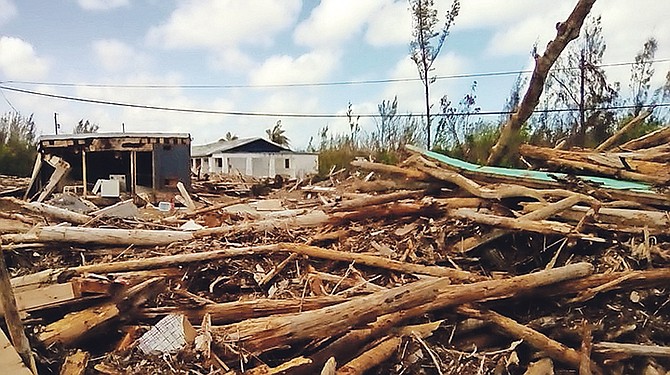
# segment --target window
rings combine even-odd
[[[290,159],[286,158],[284,161],[284,167],[285,169],[289,169],[290,167]]]
[[[222,168],[223,164],[223,159],[221,158],[215,158],[216,166],[216,167],[221,168]]]

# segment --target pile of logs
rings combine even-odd
[[[667,185],[667,129],[607,151],[565,151],[523,146],[522,155],[551,167],[649,183],[649,190],[614,190],[579,178],[544,181],[509,173],[493,173],[456,167],[417,149],[398,167],[359,160],[352,164],[359,170],[350,176],[336,175],[317,185],[289,185],[260,198],[209,197],[197,206],[184,191],[187,208],[165,213],[145,206],[136,217],[76,213],[48,204],[0,198],[6,220],[20,220],[31,229],[22,231],[0,229],[6,282],[1,283],[6,324],[14,346],[1,333],[0,365],[17,373],[80,373],[316,374],[540,374],[563,373],[596,374],[665,374],[670,368],[670,231],[670,196],[661,188]]]

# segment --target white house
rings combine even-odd
[[[222,140],[207,145],[192,146],[191,157],[191,164],[194,169],[199,169],[201,174],[208,173],[239,173],[250,176],[259,177],[273,177],[277,175],[287,176],[293,178],[301,178],[308,174],[318,174],[318,153],[295,152],[285,147],[260,137],[226,141]]]

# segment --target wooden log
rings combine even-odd
[[[549,148],[538,147],[529,145],[521,145],[520,150],[521,154],[527,158],[538,159],[548,165],[578,171],[585,171],[611,177],[657,184],[667,184],[670,180],[670,174],[668,164],[627,158],[615,154],[557,150]]]
[[[594,236],[577,233],[575,227],[568,224],[554,221],[544,220],[530,220],[519,218],[506,217],[481,213],[472,209],[463,208],[452,210],[447,211],[449,216],[469,220],[478,223],[511,230],[526,231],[550,235],[559,235],[597,242],[606,242],[604,239]]]
[[[670,281],[670,268],[659,268],[649,270],[616,272],[596,274],[584,278],[558,283],[549,288],[542,287],[537,289],[534,295],[543,297],[560,296],[570,295],[580,293],[583,295],[593,295],[592,290],[597,287],[599,293],[622,290],[641,289],[667,285]],[[602,285],[607,285],[607,288],[603,289]]]
[[[648,117],[652,114],[652,110],[644,110],[632,119],[611,136],[595,148],[595,151],[603,151],[611,149],[615,144],[619,142],[622,138],[634,128],[640,124]]]
[[[666,143],[670,140],[670,126],[666,126],[664,127],[638,138],[629,141],[619,146],[620,149],[627,150],[637,150],[651,147]]]
[[[399,200],[420,198],[426,195],[426,191],[401,191],[392,193],[379,195],[375,196],[369,196],[343,201],[336,204],[331,210],[332,212],[355,210],[360,210],[361,208],[399,201]]]
[[[63,318],[47,325],[44,330],[37,335],[37,339],[46,347],[58,342],[66,346],[71,345],[84,338],[97,334],[104,333],[104,327],[119,319],[122,313],[126,315],[132,314],[134,309],[163,290],[165,286],[162,278],[153,278],[130,288],[119,296],[117,301],[105,303],[99,306],[95,306],[68,314]]]
[[[116,229],[106,228],[67,227],[60,226],[48,226],[36,228],[30,232],[23,234],[12,234],[2,235],[2,240],[7,242],[20,243],[67,243],[87,245],[148,246],[155,246],[168,245],[175,242],[191,241],[194,237],[192,232],[165,230]]]
[[[592,198],[586,197],[581,194],[574,194],[559,201],[545,206],[539,209],[521,216],[518,220],[543,220],[571,207],[576,204],[584,202],[591,202]],[[482,236],[475,236],[467,238],[453,248],[452,251],[457,252],[468,252],[473,250],[484,244],[501,237],[509,233],[510,232],[504,229],[495,228]]]
[[[136,316],[140,319],[152,319],[161,318],[172,313],[184,314],[192,324],[199,324],[205,315],[209,313],[212,324],[225,324],[253,318],[293,313],[318,309],[347,301],[347,298],[332,296],[312,297],[301,299],[258,299],[242,301],[238,301],[187,307],[170,306],[139,309]]]
[[[554,375],[554,370],[553,361],[549,358],[543,358],[539,360],[530,364],[526,370],[523,375]]]
[[[454,280],[467,281],[476,281],[484,279],[484,277],[465,271],[461,270],[438,266],[423,265],[397,261],[386,258],[373,255],[347,252],[339,251],[301,244],[289,243],[278,244],[278,248],[288,251],[292,251],[302,255],[323,259],[342,261],[350,263],[354,262],[357,264],[372,267],[376,267],[410,274],[414,273],[440,277],[447,277]]]
[[[468,281],[481,280],[483,277],[465,271],[437,266],[430,266],[397,261],[373,255],[346,252],[321,248],[315,246],[287,243],[279,243],[277,244],[215,250],[206,252],[165,256],[118,262],[93,264],[84,266],[70,268],[69,270],[78,273],[90,272],[95,273],[108,273],[146,270],[204,261],[210,261],[239,256],[265,254],[277,252],[294,252],[299,254],[317,258],[349,262],[355,262],[362,265],[381,268],[400,272],[421,274],[442,277],[450,277],[456,280]]]
[[[633,344],[627,343],[605,342],[601,342],[593,344],[593,352],[606,356],[621,357],[621,356],[626,357],[638,356],[647,357],[663,357],[667,358],[670,357],[670,347],[665,346]]]
[[[386,164],[378,163],[371,162],[362,160],[355,160],[350,163],[352,166],[384,173],[399,175],[403,175],[407,178],[421,180],[429,180],[430,176],[420,171],[414,169],[408,168],[404,168]]]
[[[527,293],[540,286],[551,284],[564,280],[586,276],[592,272],[592,265],[581,263],[502,280],[488,280],[469,284],[453,285],[450,278],[440,278],[424,280],[357,298],[337,305],[298,314],[251,319],[229,325],[213,327],[212,331],[219,348],[224,348],[220,344],[235,342],[252,353],[260,353],[271,348],[282,347],[304,341],[336,335],[349,331],[352,327],[367,323],[382,315],[423,305],[417,313],[453,306],[480,300],[514,296]]]
[[[6,265],[4,254],[0,243],[0,304],[3,308],[5,321],[8,330],[13,344],[24,363],[34,374],[37,374],[35,360],[32,354],[30,344],[25,333],[17,305],[10,279],[10,275]]]
[[[611,224],[623,227],[643,227],[663,229],[670,227],[670,218],[664,211],[654,211],[641,209],[611,208],[601,207],[594,216],[594,220],[598,223]],[[579,222],[590,209],[589,207],[575,205],[556,214],[557,216],[565,220]],[[525,212],[530,212],[535,211],[545,206],[545,204],[538,202],[530,202],[526,203],[522,203]]]
[[[276,375],[290,373],[294,368],[303,366],[311,361],[304,357],[297,357],[283,363],[276,367],[271,367],[266,364],[244,371],[244,374],[249,375]]]
[[[59,220],[77,224],[83,224],[91,220],[91,216],[83,214],[66,209],[43,203],[37,202],[27,202],[14,198],[8,197],[3,198],[32,212]]]
[[[303,215],[294,217],[280,218],[273,218],[261,220],[257,220],[252,222],[234,225],[203,229],[194,232],[194,236],[198,238],[210,236],[219,236],[248,231],[255,232],[260,232],[271,231],[277,229],[284,229],[308,227],[320,226],[327,222],[329,218],[323,211],[315,210]]]
[[[385,361],[388,360],[399,347],[402,342],[402,338],[393,336],[387,338],[344,365],[336,371],[336,375],[361,375]]]
[[[531,115],[538,103],[544,88],[546,78],[551,68],[569,42],[577,38],[583,23],[596,0],[579,0],[566,21],[557,23],[557,34],[555,39],[549,42],[543,55],[536,58],[536,64],[530,80],[528,88],[517,109],[503,126],[497,142],[493,147],[487,161],[487,165],[498,164],[508,152],[509,148],[513,146],[511,141]]]
[[[472,306],[461,306],[456,310],[460,313],[469,317],[479,319],[495,325],[500,329],[515,338],[522,340],[533,347],[537,350],[541,351],[556,361],[569,365],[574,369],[579,369],[581,362],[581,355],[579,351],[568,347],[559,342],[554,340],[543,334],[517,322],[510,318],[502,315],[494,311],[476,308]],[[592,368],[597,373],[602,374],[593,363]]]
[[[78,349],[75,353],[68,355],[60,370],[60,375],[83,375],[86,370],[90,356],[89,352],[83,351]]]

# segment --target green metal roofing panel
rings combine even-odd
[[[536,180],[541,181],[555,182],[559,179],[568,177],[568,174],[557,172],[547,172],[499,167],[483,166],[447,156],[442,154],[427,150],[411,145],[406,145],[407,149],[417,152],[457,169],[471,172]],[[631,190],[643,192],[653,192],[651,185],[645,183],[592,176],[577,175],[578,178],[596,183],[604,188],[620,190]]]

